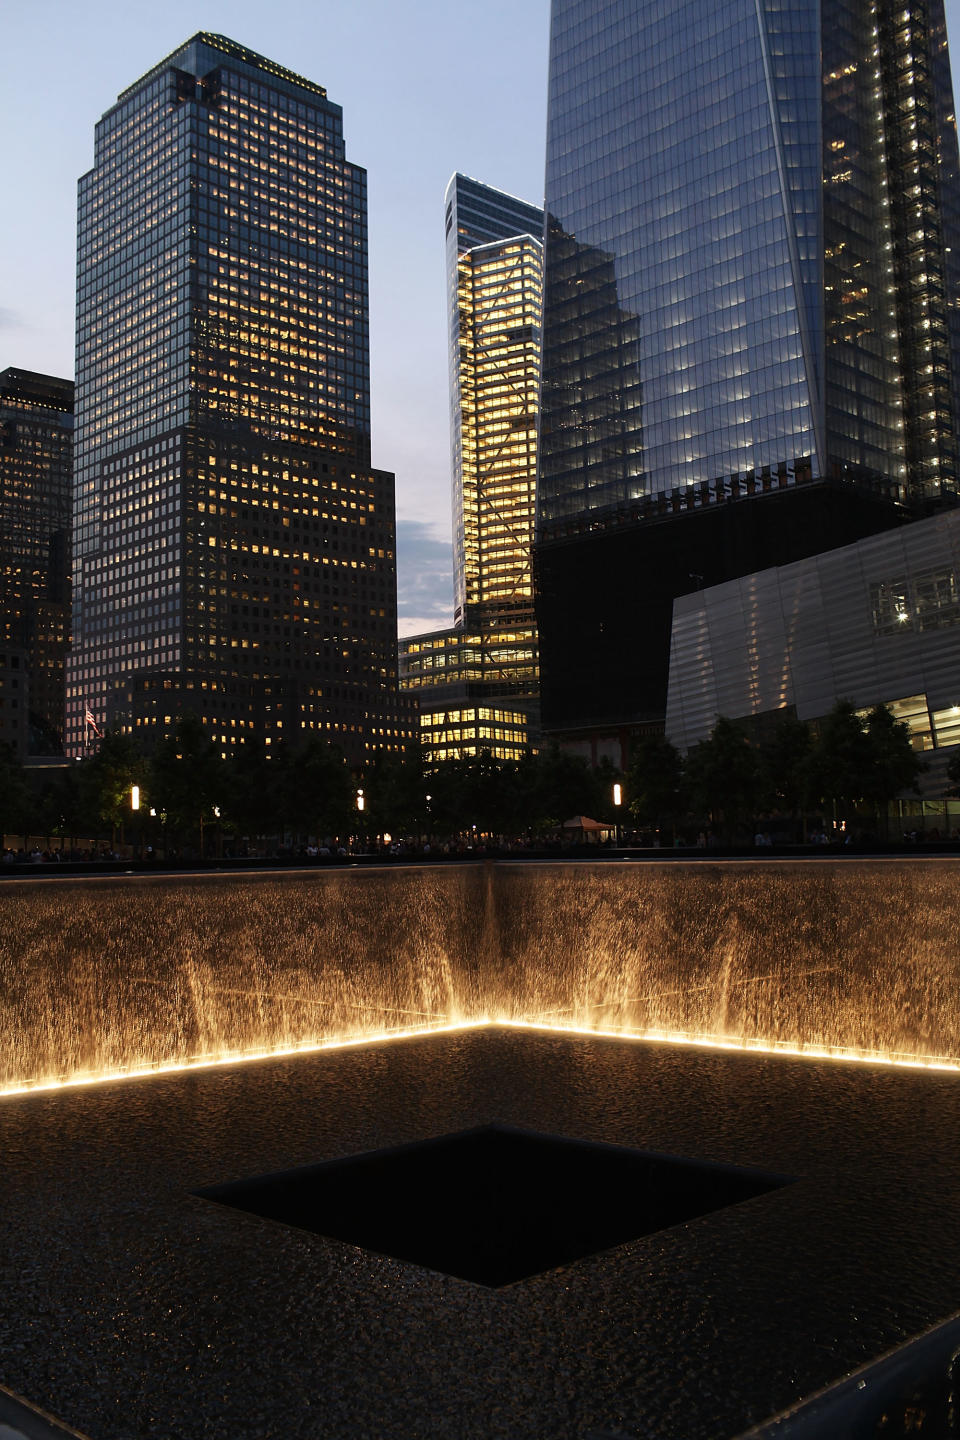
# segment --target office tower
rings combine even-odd
[[[317,735],[337,743],[353,763],[404,742],[397,699],[394,481],[370,465],[366,173],[345,158],[341,111],[320,87],[221,36],[199,33],[123,92],[97,126],[94,168],[80,180],[73,653],[68,667],[68,734],[71,753],[82,753],[95,726],[119,725],[150,742],[188,708],[197,711],[225,754],[255,734],[269,746]]]
[[[64,704],[64,660],[70,632],[69,579],[74,387],[71,381],[9,367],[0,373],[0,743],[10,743],[21,760],[29,754],[57,754],[62,748]]]
[[[462,621],[469,608],[482,607],[484,622],[494,627],[498,619],[532,621],[531,553],[534,523],[541,311],[543,211],[457,173],[451,180],[444,198],[450,326],[449,340],[455,565],[455,620]]]
[[[720,0],[708,7],[691,0],[553,0],[548,128],[543,385],[538,539],[544,729],[581,738],[614,754],[634,732],[664,722],[672,601],[681,594],[854,541],[953,500],[958,486],[960,179],[942,0],[900,6],[889,0]]]
[[[537,420],[539,399],[543,211],[462,175],[453,176],[444,199],[448,278],[455,608],[453,629],[401,641],[401,684],[416,693],[420,705],[422,746],[427,763],[488,749],[499,758],[519,758],[537,732],[538,668],[531,557],[535,517]]]

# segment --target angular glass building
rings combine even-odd
[[[403,743],[397,696],[394,477],[370,466],[366,176],[345,157],[341,111],[319,86],[221,36],[201,32],[126,90],[97,125],[94,168],[79,182],[74,645],[68,671],[67,722],[69,751],[83,753],[92,726],[117,725],[147,737],[168,731],[181,709],[197,710],[225,754],[255,733],[268,745],[316,734],[338,744],[353,762]]]
[[[543,211],[459,173],[450,180],[444,201],[448,288],[455,609],[453,629],[400,641],[402,687],[417,694],[421,715],[421,742],[427,763],[488,749],[502,759],[522,756],[538,729],[538,649],[533,597],[532,554],[535,521],[542,299]]]
[[[74,419],[74,387],[71,381],[10,367],[0,372],[0,743],[9,743],[21,759],[31,753],[54,755],[62,749],[64,698],[64,661],[70,634],[70,533]]]
[[[960,173],[942,0],[714,0],[553,0],[546,192],[543,387],[538,519],[544,720],[553,731],[657,724],[664,714],[670,603],[676,594],[845,543],[954,499],[958,483],[957,426],[960,402]],[[569,595],[575,577],[608,600],[604,617],[577,623]],[[631,575],[625,590],[609,583],[613,563]],[[586,662],[563,674],[570,648]]]
[[[535,517],[537,423],[539,402],[543,211],[458,173],[449,182],[444,204],[447,256],[455,572],[455,620],[462,621],[468,607],[484,606],[485,616],[521,617],[528,626],[532,619],[531,555]]]

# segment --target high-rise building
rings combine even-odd
[[[538,651],[533,599],[532,556],[536,501],[536,461],[540,366],[543,211],[459,173],[450,180],[444,201],[450,326],[449,330],[455,607],[453,628],[400,641],[401,682],[420,702],[422,752],[428,763],[487,750],[499,758],[519,758],[538,732]]]
[[[672,600],[685,593],[854,541],[954,500],[958,483],[957,422],[960,415],[960,171],[942,0],[715,0],[553,0],[546,184],[543,389],[537,557],[544,729],[617,751],[632,732],[664,722]]]
[[[74,644],[68,667],[67,720],[69,751],[81,754],[95,726],[119,725],[147,739],[170,729],[180,710],[195,709],[225,754],[255,733],[269,746],[317,735],[338,744],[352,762],[404,742],[397,690],[394,480],[370,465],[366,175],[345,157],[341,110],[323,88],[221,36],[198,33],[121,94],[97,125],[94,168],[80,181],[77,338],[77,434],[74,534]]]
[[[74,387],[71,381],[9,367],[0,373],[0,742],[11,744],[21,759],[30,754],[59,754],[63,742],[64,662],[70,631],[69,579]]]

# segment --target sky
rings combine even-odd
[[[7,4],[3,14],[4,83],[0,87],[0,133],[7,135],[0,216],[0,363],[72,378],[74,371],[75,224],[77,178],[92,166],[94,125],[120,92],[197,30],[220,32],[322,85],[343,109],[347,157],[368,170],[373,463],[397,476],[399,633],[440,628],[453,620],[446,297],[442,195],[456,169],[538,205],[543,199],[549,0],[485,0],[469,7],[438,0],[256,0],[164,0],[31,0],[30,6]],[[960,74],[960,0],[946,0],[948,29]]]

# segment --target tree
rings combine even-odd
[[[117,730],[107,729],[103,734],[97,754],[83,764],[82,782],[86,790],[88,806],[97,819],[109,825],[111,830],[111,845],[115,846],[117,829],[132,817],[131,794],[134,785],[144,787],[148,769],[147,762],[132,737]]]
[[[25,773],[17,760],[12,745],[0,743],[0,845],[4,835],[26,835],[30,825],[31,799]]]
[[[948,778],[951,782],[953,795],[960,794],[960,750],[957,750],[948,762],[946,768],[946,773]]]
[[[642,736],[633,746],[626,778],[626,798],[629,811],[639,824],[654,827],[665,825],[672,826],[681,807],[681,789],[683,774],[683,760],[679,751],[662,735]]]
[[[811,798],[833,808],[835,819],[845,823],[853,819],[858,806],[862,804],[870,785],[871,756],[864,725],[853,703],[840,699],[822,722],[810,753],[808,770]]]
[[[908,789],[916,791],[919,776],[928,767],[913,748],[908,724],[897,720],[887,706],[877,705],[866,716],[866,728],[872,763],[870,781],[865,797],[879,816],[882,811],[885,815],[890,802],[901,792]]]
[[[515,815],[515,793],[509,781],[515,769],[513,764],[496,760],[485,748],[477,755],[448,760],[435,767],[425,782],[431,793],[431,824],[438,832],[501,835],[511,828]]]
[[[189,710],[179,717],[174,732],[156,748],[150,771],[150,784],[157,808],[166,813],[167,821],[174,831],[190,833],[198,828],[200,855],[204,853],[204,825],[216,817],[215,813],[224,801],[225,766],[214,743],[208,739],[199,716]]]
[[[849,700],[839,700],[822,723],[810,755],[809,768],[811,794],[834,808],[836,818],[846,823],[852,822],[859,808],[869,808],[875,815],[901,791],[914,785],[925,765],[912,749],[908,726],[897,721],[885,706],[876,706],[864,717]]]
[[[764,808],[797,817],[803,815],[807,805],[810,778],[809,759],[813,743],[812,734],[809,725],[790,714],[785,713],[777,719],[771,732],[762,739],[759,746],[760,794]]]
[[[278,832],[281,826],[284,796],[278,795],[271,762],[267,760],[261,738],[254,734],[239,745],[227,766],[224,788],[225,793],[224,818],[232,830],[239,836],[255,840],[259,837]]]
[[[345,834],[354,827],[356,790],[349,769],[341,752],[321,738],[315,736],[288,760],[288,792],[287,815],[292,825],[304,836],[311,834],[321,837]]]
[[[717,720],[710,737],[692,748],[687,755],[684,769],[685,785],[693,809],[706,816],[731,837],[753,816],[759,800],[761,779],[758,750],[751,744],[743,727],[721,715]]]
[[[542,832],[558,828],[566,820],[580,814],[594,819],[603,806],[602,783],[585,759],[552,745],[532,760],[532,783],[530,790],[532,829]]]

